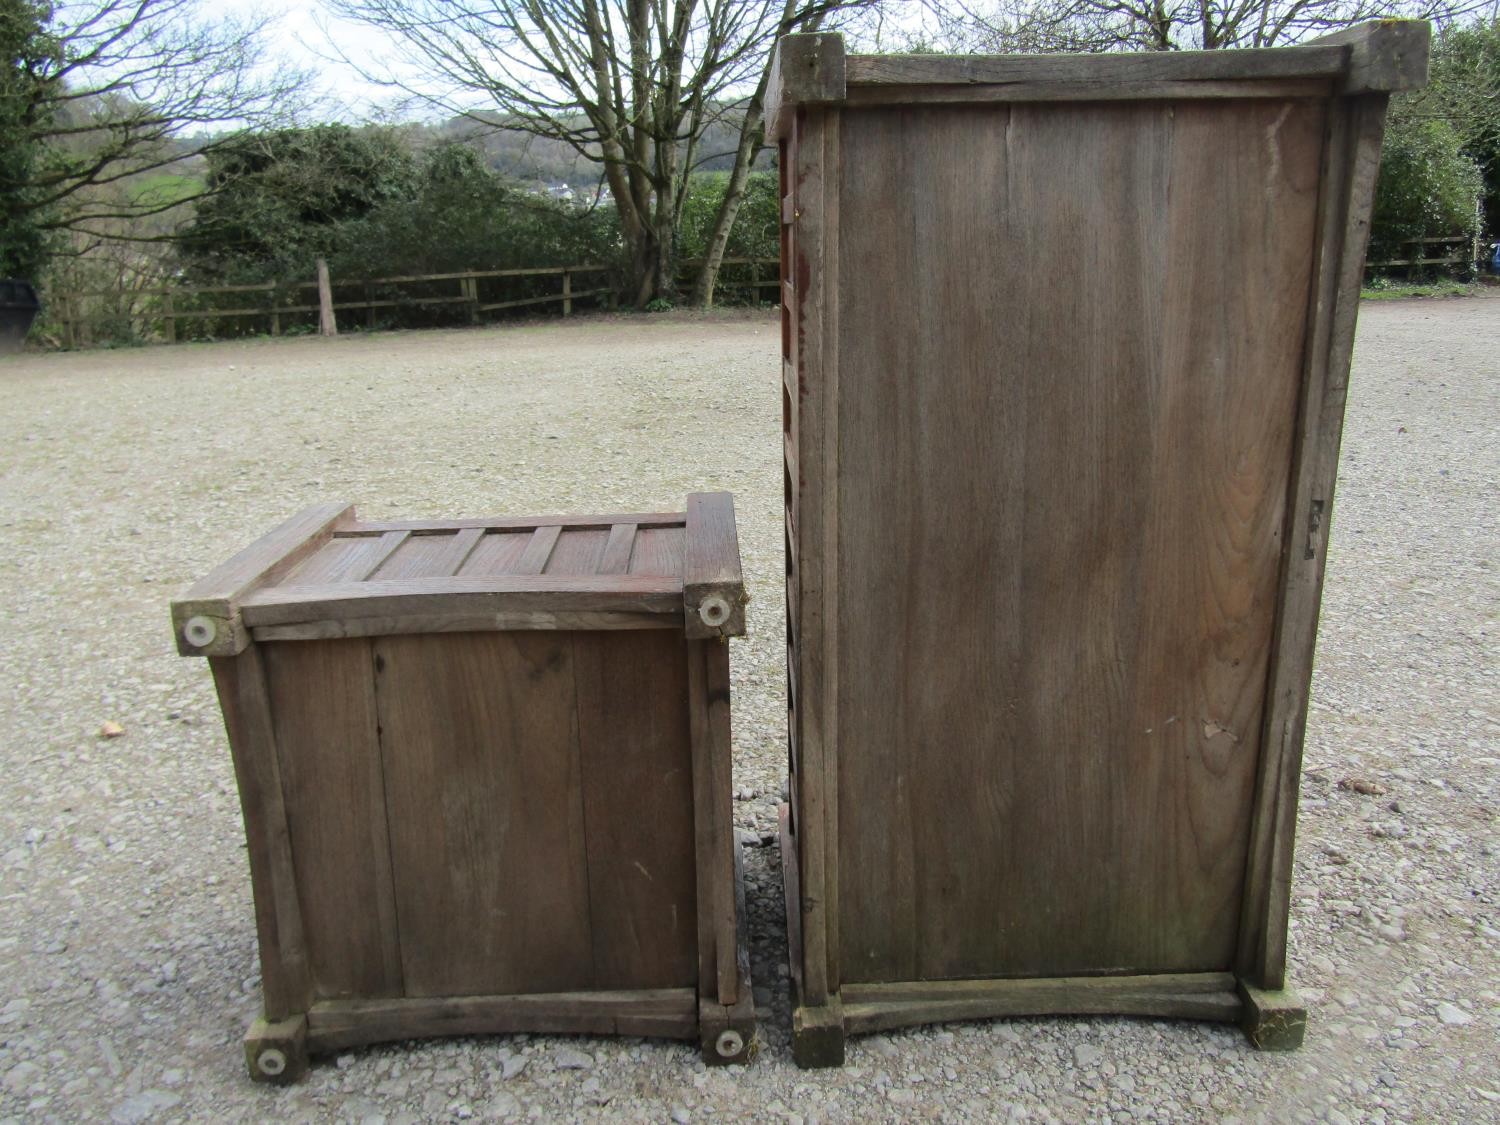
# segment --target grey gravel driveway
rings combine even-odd
[[[734,647],[737,818],[753,843],[772,833],[783,767],[783,682],[777,325],[767,314],[583,318],[567,324],[14,357],[0,363],[0,1120],[259,1120],[397,1122],[506,1118],[664,1120],[1421,1121],[1500,1120],[1500,785],[1497,617],[1500,593],[1500,299],[1368,304],[1362,312],[1311,715],[1294,900],[1292,970],[1313,1011],[1307,1047],[1289,1056],[1254,1054],[1232,1028],[1138,1020],[1034,1020],[957,1025],[854,1040],[843,1071],[799,1072],[790,1062],[779,873],[774,846],[748,849],[754,964],[765,1027],[761,1055],[749,1069],[705,1071],[688,1045],[520,1036],[383,1046],[324,1061],[297,1087],[275,1091],[248,1082],[237,1042],[257,1008],[259,979],[234,779],[206,667],[173,654],[165,603],[191,579],[292,511],[321,499],[351,499],[369,516],[675,509],[690,489],[728,488],[738,495],[752,637]]]

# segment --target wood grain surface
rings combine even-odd
[[[371,643],[359,640],[261,646],[274,717],[278,763],[293,855],[303,858],[297,868],[297,889],[316,994],[321,998],[398,996],[403,988],[386,819],[385,788],[378,736]]]
[[[696,985],[698,951],[695,874],[692,756],[689,737],[687,644],[680,632],[573,633],[581,783],[583,789],[594,986],[606,990]]]
[[[840,206],[839,277],[837,740],[839,954],[844,982],[1229,969],[1234,955],[1301,370],[1325,110],[1316,100],[850,109],[841,114]]]
[[[591,986],[593,965],[571,636],[550,633],[475,633],[381,638],[373,646],[406,995],[414,997],[570,991]]]

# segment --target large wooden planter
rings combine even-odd
[[[1259,1046],[1296,1045],[1306,1017],[1285,982],[1289,885],[1302,739],[1358,291],[1388,93],[1424,81],[1428,26],[1391,20],[1293,49],[1076,57],[846,56],[838,35],[793,36],[780,42],[767,110],[783,174],[784,392],[791,792],[783,843],[796,989],[794,1049],[804,1065],[840,1062],[845,1034],[946,1019],[1058,1013],[1127,1013],[1241,1021]]]
[[[511,1031],[613,1033],[699,1039],[709,1062],[744,1060],[753,1033],[753,1007],[732,825],[728,637],[744,633],[744,598],[731,497],[721,493],[689,496],[686,514],[475,520],[361,521],[343,504],[308,509],[212,572],[171,607],[180,652],[209,657],[222,706],[243,803],[260,945],[265,1013],[245,1042],[252,1077],[288,1081],[305,1068],[307,1054],[393,1038]]]

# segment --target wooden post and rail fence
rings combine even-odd
[[[572,315],[576,302],[602,299],[608,307],[615,307],[619,296],[611,284],[576,286],[578,277],[608,281],[609,266],[591,264],[517,269],[481,270],[396,276],[343,281],[329,278],[326,264],[320,260],[317,279],[214,286],[173,285],[124,290],[53,293],[47,302],[51,321],[59,327],[64,347],[90,346],[93,318],[88,301],[129,299],[135,307],[127,315],[143,325],[142,336],[158,335],[166,343],[176,343],[181,321],[261,318],[267,322],[269,335],[280,336],[292,320],[305,319],[323,335],[335,335],[340,324],[352,328],[351,316],[363,312],[364,328],[376,330],[378,310],[459,305],[470,323],[479,323],[485,313],[523,307],[561,305],[561,315]],[[748,281],[721,279],[721,288],[760,290],[779,288],[778,258],[725,258],[722,267],[749,267]],[[494,297],[509,282],[556,278],[559,288],[547,293],[487,300],[481,294],[482,282]],[[453,287],[446,292],[413,295],[410,289],[435,284]],[[215,307],[209,297],[234,295],[228,307]],[[680,264],[687,270],[702,264],[690,259]]]
[[[209,286],[164,286],[125,290],[54,293],[48,301],[51,321],[59,326],[65,347],[89,346],[93,319],[86,305],[89,300],[130,298],[132,302],[155,300],[154,306],[134,310],[128,315],[148,326],[142,335],[158,334],[167,343],[177,342],[179,322],[208,319],[223,320],[256,317],[267,320],[269,335],[282,335],[286,318],[313,317],[321,335],[335,335],[340,314],[349,328],[349,314],[363,313],[366,330],[378,328],[378,310],[462,305],[470,323],[479,323],[486,312],[561,304],[561,315],[572,315],[576,302],[602,298],[613,308],[619,294],[609,284],[576,288],[576,277],[606,278],[611,267],[596,264],[406,275],[343,281],[331,280],[322,262],[316,280]],[[1479,237],[1466,234],[1406,240],[1404,257],[1367,263],[1366,271],[1431,266],[1458,268],[1483,259]],[[722,267],[749,267],[747,280],[721,278],[720,287],[759,292],[780,287],[777,258],[724,258]],[[492,293],[498,282],[556,278],[560,286],[555,292],[493,300],[482,299],[480,283],[488,283]],[[434,284],[455,283],[455,292],[421,295],[390,291]],[[243,300],[228,307],[214,307],[203,298],[223,294],[244,295]],[[681,262],[684,271],[701,266],[701,259]]]
[[[1366,272],[1384,269],[1429,266],[1461,267],[1483,262],[1486,257],[1482,238],[1477,234],[1463,234],[1402,240],[1404,255],[1396,259],[1381,261],[1366,261]],[[1433,257],[1432,250],[1445,251]]]

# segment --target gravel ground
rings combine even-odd
[[[742,829],[770,838],[783,767],[783,684],[777,327],[766,315],[582,319],[572,324],[19,357],[0,362],[0,574],[0,902],[0,1117],[71,1120],[274,1119],[386,1122],[517,1117],[693,1121],[717,1115],[762,1120],[908,1119],[1469,1121],[1500,1118],[1500,921],[1497,917],[1497,481],[1500,477],[1499,299],[1368,304],[1362,315],[1309,736],[1293,915],[1292,970],[1313,1011],[1307,1047],[1289,1056],[1254,1054],[1233,1028],[1139,1020],[1038,1020],[965,1024],[857,1039],[841,1072],[799,1072],[790,1062],[779,868],[774,846],[747,851],[757,997],[763,1012],[762,1053],[748,1069],[706,1071],[688,1045],[520,1036],[375,1047],[323,1062],[300,1086],[276,1091],[247,1081],[237,1042],[259,1006],[257,964],[237,797],[206,667],[172,653],[166,602],[173,592],[295,509],[321,499],[351,499],[369,516],[673,509],[694,488],[730,488],[738,495],[752,637],[734,648],[737,813]]]

